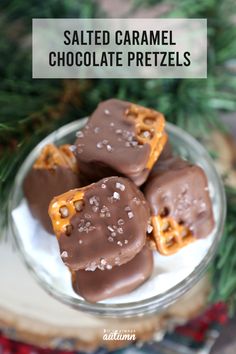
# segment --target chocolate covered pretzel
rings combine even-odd
[[[85,179],[93,182],[105,177],[113,175],[119,175],[129,177],[135,184],[139,186],[145,182],[152,167],[159,156],[165,145],[167,138],[164,128],[165,124],[164,116],[159,112],[137,105],[127,102],[115,99],[110,99],[99,104],[97,108],[91,116],[85,127],[77,133],[76,148],[75,153],[80,167],[81,173]]]
[[[145,282],[151,275],[153,268],[153,255],[151,250],[145,245],[142,250],[130,261],[124,265],[111,267],[103,271],[99,269],[91,271],[80,270],[72,273],[72,284],[75,292],[89,302],[98,302],[112,297],[129,293]]]
[[[49,211],[55,233],[58,239],[62,260],[71,270],[86,269],[84,270],[107,269],[111,266],[124,264],[132,259],[142,248],[146,240],[146,232],[149,216],[149,208],[142,194],[132,182],[126,178],[116,177],[104,178],[98,182],[82,188],[70,191],[54,198],[50,204]]]
[[[207,178],[201,167],[189,163],[177,157],[174,157],[157,163],[145,186],[144,191],[145,196],[150,205],[151,211],[151,225],[153,229],[149,237],[150,245],[155,248],[163,255],[169,255],[177,252],[178,250],[199,238],[207,237],[213,229],[214,225],[214,220],[211,201],[209,194]]]
[[[39,157],[35,162],[25,179],[23,185],[24,193],[33,216],[40,221],[43,226],[48,232],[53,233],[51,221],[48,215],[48,206],[53,197],[66,191],[75,188],[79,186],[78,167],[77,162],[74,155],[70,149],[70,145],[64,145],[57,147],[52,144],[47,144],[42,150]]]

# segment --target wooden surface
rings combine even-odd
[[[204,307],[208,292],[208,281],[204,279],[182,299],[177,303],[160,315],[156,315],[148,316],[137,319],[99,319],[68,307],[49,296],[36,282],[27,269],[16,251],[14,251],[9,243],[0,243],[0,277],[1,281],[0,296],[0,327],[7,331],[8,336],[34,344],[45,346],[53,347],[85,349],[93,349],[100,345],[104,345],[111,348],[123,345],[122,341],[103,342],[103,333],[104,329],[130,329],[135,330],[137,339],[150,339],[155,332],[159,332],[163,330],[174,321],[181,322],[196,314],[200,310]]]

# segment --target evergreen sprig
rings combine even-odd
[[[212,282],[212,290],[210,298],[211,302],[219,301],[223,301],[228,303],[230,312],[232,315],[235,311],[236,297],[236,276],[235,278],[236,270],[236,227],[236,223],[235,219],[236,215],[236,189],[226,188],[227,200],[227,215],[225,228],[223,236],[221,240],[217,255],[213,263],[211,268]]]

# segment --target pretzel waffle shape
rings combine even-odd
[[[66,144],[59,147],[56,147],[56,146],[52,144],[48,144],[43,148],[41,153],[40,155],[34,164],[33,168],[40,169],[54,169],[58,166],[67,167],[71,168],[75,173],[77,168],[76,160],[71,150],[70,149],[70,145]]]
[[[59,196],[54,198],[50,203],[48,212],[52,222],[53,228],[58,239],[62,233],[66,233],[69,236],[72,230],[72,225],[71,227],[70,221],[73,215],[80,212],[83,208],[84,203],[83,199],[86,188],[85,186],[84,188],[71,190]]]
[[[196,239],[185,225],[181,225],[171,217],[163,217],[159,216],[151,216],[151,223],[153,227],[152,235],[150,239],[149,238],[151,248],[155,248],[157,250],[163,255],[167,256],[173,254],[177,252],[182,248],[195,241]]]
[[[139,144],[148,144],[150,147],[150,155],[146,165],[146,168],[150,170],[151,169],[161,153],[167,141],[167,135],[164,130],[165,125],[165,121],[164,117],[161,113],[138,105],[132,104],[126,112],[126,117],[135,121],[136,134],[136,138]]]
[[[68,144],[64,144],[59,147],[59,153],[62,154],[63,157],[67,164],[70,168],[72,171],[76,173],[78,170],[78,166],[74,153],[73,153],[70,148],[72,146]]]

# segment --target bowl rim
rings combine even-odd
[[[163,311],[167,307],[174,303],[177,299],[185,293],[200,280],[216,253],[217,248],[223,232],[226,214],[226,198],[223,183],[217,172],[212,160],[205,148],[192,136],[175,125],[170,123],[166,123],[167,132],[171,133],[178,136],[188,144],[195,146],[206,161],[211,169],[211,173],[218,186],[219,198],[221,202],[221,217],[218,221],[217,229],[215,232],[216,235],[207,253],[200,262],[188,276],[171,288],[162,293],[146,299],[134,302],[113,304],[95,303],[90,303],[85,300],[77,299],[58,291],[51,285],[43,280],[37,271],[38,264],[32,262],[24,248],[22,241],[18,236],[18,232],[14,223],[12,216],[12,211],[19,203],[19,189],[25,176],[25,169],[27,172],[37,156],[39,151],[44,145],[55,141],[82,128],[88,118],[82,118],[65,125],[51,133],[38,144],[33,149],[28,155],[20,167],[16,175],[8,205],[8,223],[12,235],[23,260],[30,272],[40,285],[52,296],[62,302],[78,310],[83,311],[101,317],[131,317],[140,316]]]

